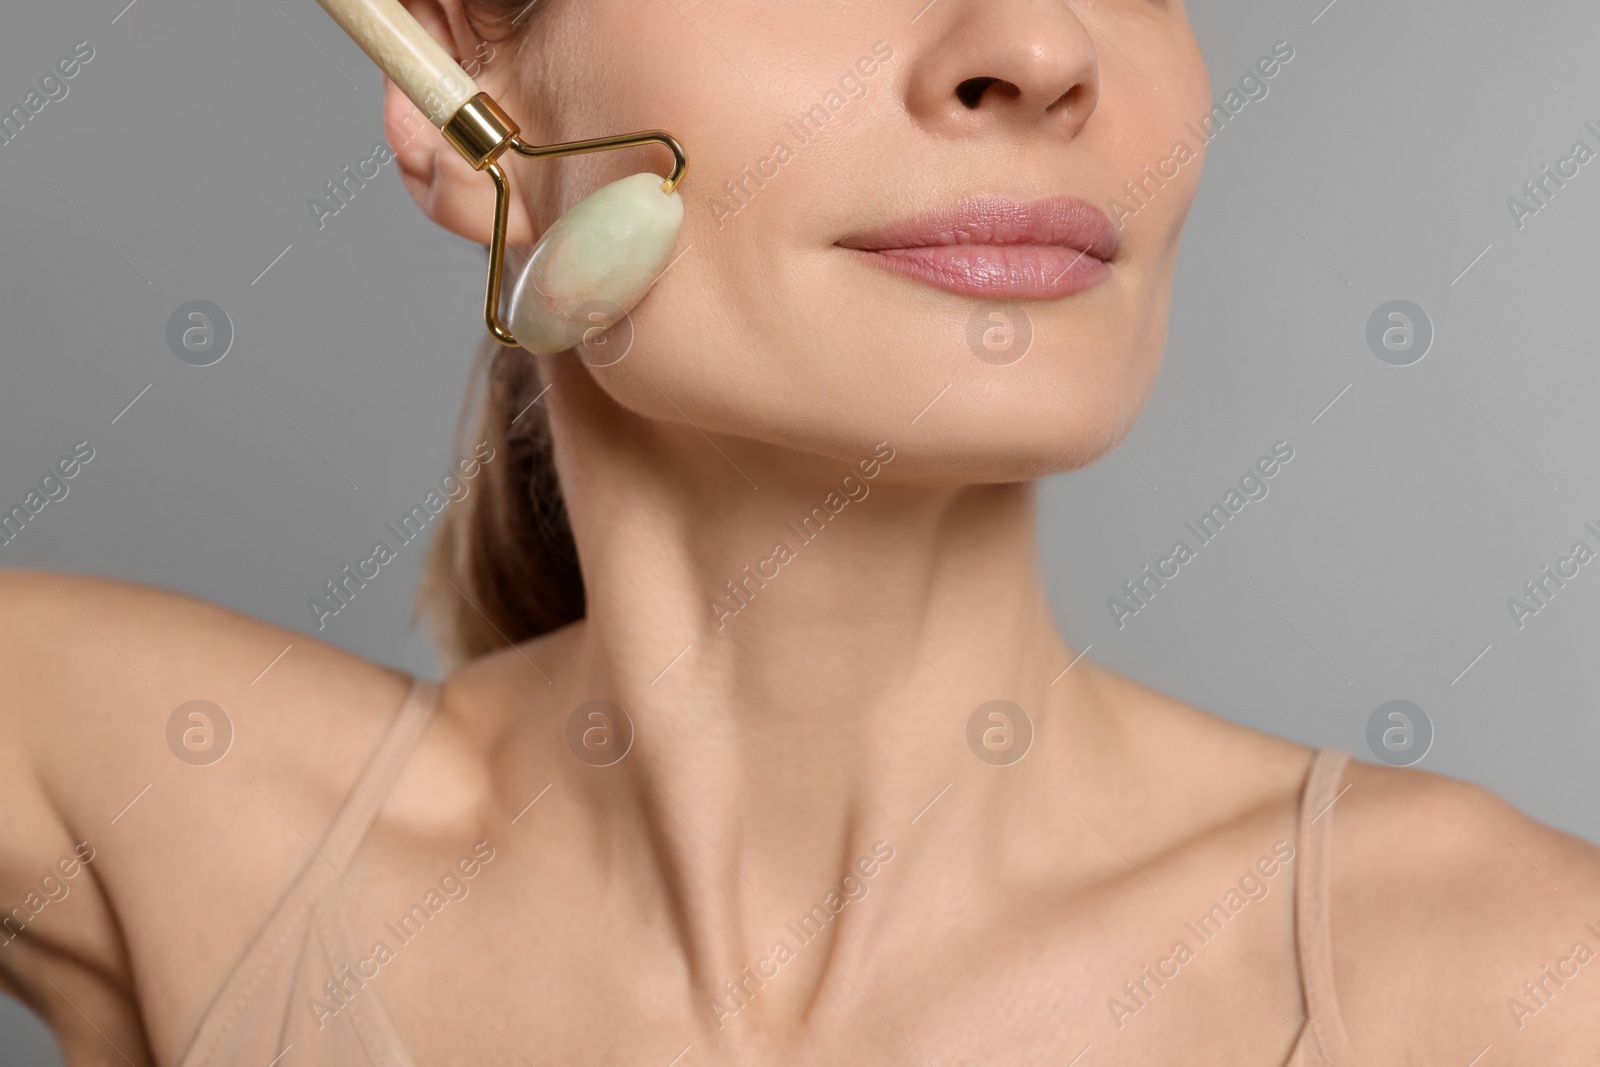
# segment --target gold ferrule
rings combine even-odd
[[[518,125],[487,93],[479,93],[460,107],[441,128],[443,135],[475,169],[482,170],[498,156],[519,131]]]

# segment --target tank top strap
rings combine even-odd
[[[341,874],[345,871],[389,794],[413,747],[430,719],[437,702],[438,683],[414,677],[408,694],[324,836],[319,849],[324,860]]]
[[[1344,1025],[1337,995],[1333,969],[1332,939],[1329,910],[1332,827],[1336,805],[1345,788],[1342,777],[1351,757],[1346,752],[1325,747],[1317,752],[1308,770],[1297,815],[1294,920],[1297,956],[1307,1019],[1301,1041],[1312,1046],[1310,1054],[1295,1061],[1334,1067],[1354,1067],[1359,1062]]]
[[[438,700],[439,683],[413,677],[407,694],[312,855],[305,860],[207,1008],[178,1063],[182,1067],[259,1067],[281,1057],[304,1019],[290,1019],[308,994],[317,995],[323,977],[333,974],[340,963],[358,958],[342,907],[339,884],[432,715]],[[350,1010],[344,1030],[319,1037],[324,1055],[300,1062],[366,1063],[388,1067],[410,1067],[410,1062],[375,998]]]

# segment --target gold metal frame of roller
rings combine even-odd
[[[663,192],[671,194],[686,173],[687,161],[683,148],[671,134],[657,130],[542,146],[530,146],[518,138],[519,127],[487,93],[479,93],[462,105],[440,129],[444,136],[476,170],[489,172],[497,188],[484,316],[486,325],[497,341],[511,348],[520,344],[500,320],[499,307],[502,282],[510,188],[498,157],[508,148],[529,158],[549,158],[636,146],[648,143],[661,143],[671,150],[676,160],[670,176],[663,181]]]

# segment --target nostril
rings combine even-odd
[[[991,86],[999,83],[999,79],[991,77],[974,77],[964,81],[957,86],[956,91],[958,97],[964,105],[970,109],[976,107],[983,96]]]
[[[1050,107],[1049,111],[1061,107],[1071,112],[1079,111],[1085,107],[1085,98],[1090,96],[1092,92],[1091,88],[1083,83],[1078,83],[1071,88]],[[1091,102],[1087,106],[1091,111],[1093,106]]]

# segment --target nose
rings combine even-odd
[[[917,122],[934,131],[958,137],[1006,129],[1043,131],[1069,139],[1077,135],[1095,109],[1099,93],[1099,63],[1092,36],[1066,0],[937,0],[916,18],[923,40],[908,86],[908,107]]]

